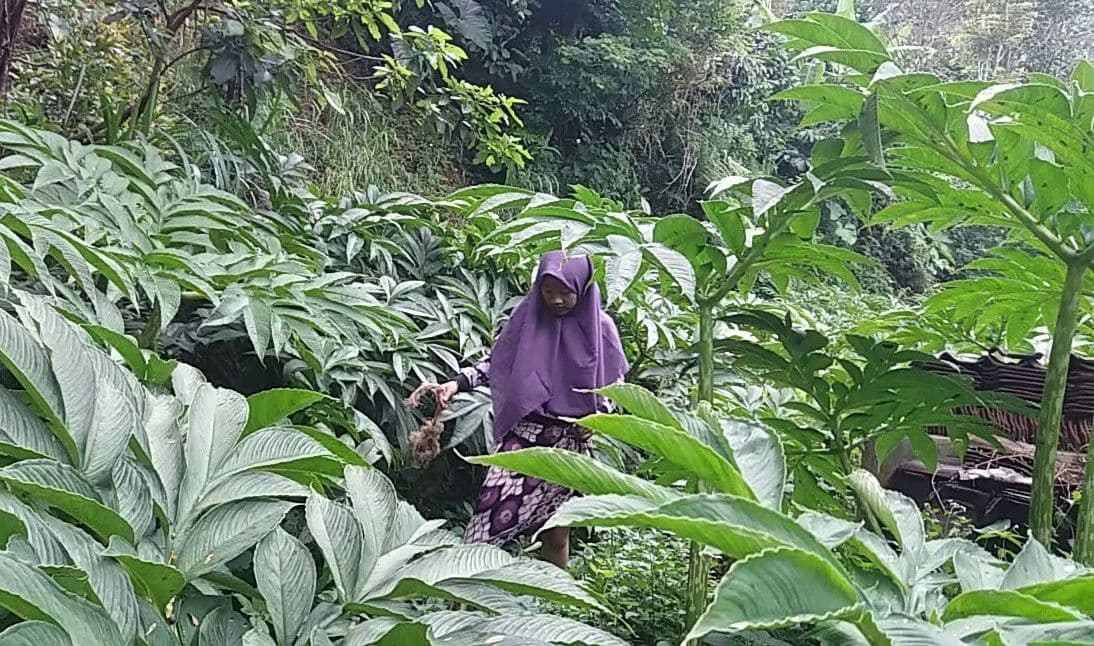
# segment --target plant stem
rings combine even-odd
[[[1073,340],[1078,320],[1078,304],[1081,296],[1083,280],[1087,267],[1073,259],[1068,264],[1046,372],[1038,429],[1036,438],[1030,513],[1030,527],[1032,535],[1047,548],[1052,544],[1054,532],[1053,514],[1054,508],[1054,488],[1057,448]],[[1091,477],[1088,461],[1087,478]]]
[[[699,401],[714,402],[714,385],[713,381],[714,369],[714,332],[713,303],[706,301],[699,304],[699,376],[698,397]],[[689,547],[689,562],[686,599],[686,623],[690,626],[695,624],[707,603],[709,562],[702,552],[702,547],[699,543],[692,541]],[[695,481],[689,484],[690,493],[697,492],[700,488]]]
[[[850,454],[850,449],[840,424],[840,419],[836,416],[829,414],[829,422],[832,430],[833,444],[832,451],[836,456],[845,477],[850,476],[855,469]],[[866,523],[870,530],[879,536],[884,537],[884,533],[878,520],[866,502],[857,491],[852,488],[853,495],[862,520]]]
[[[1074,550],[1073,559],[1083,565],[1094,566],[1094,442],[1088,444],[1082,492],[1083,496],[1080,505]]]
[[[699,307],[699,393],[699,400],[712,403],[714,399],[714,331],[713,308],[712,304],[704,304]]]

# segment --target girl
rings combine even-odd
[[[629,370],[615,325],[602,308],[598,287],[592,279],[592,261],[586,256],[568,257],[561,252],[551,252],[542,257],[533,288],[515,309],[492,350],[488,359],[463,371],[445,384],[422,384],[408,401],[415,406],[425,392],[434,392],[439,406],[445,406],[454,394],[488,384],[491,390],[496,451],[511,451],[536,446],[551,447],[592,455],[589,434],[564,419],[573,419],[607,409],[605,400],[587,391],[620,381]],[[520,537],[533,535],[574,492],[548,482],[490,467],[465,534],[465,541],[505,545]],[[568,566],[569,528],[552,528],[541,535],[544,557],[563,569]]]

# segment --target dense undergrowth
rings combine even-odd
[[[1091,299],[1073,275],[1090,264],[1091,65],[1010,85],[962,81],[983,34],[967,26],[947,61],[910,57],[901,33],[855,23],[853,2],[754,31],[766,13],[735,2],[377,2],[338,4],[286,0],[275,3],[93,3],[86,12],[52,0],[33,5],[19,33],[0,156],[0,644],[74,645],[652,644],[667,643],[972,644],[1089,643],[1094,635],[1094,574],[1064,555],[1089,563],[1089,519],[1077,545],[1053,546],[1042,521],[1029,540],[1005,528],[973,529],[951,512],[924,515],[906,496],[884,489],[862,466],[906,443],[927,466],[940,459],[930,431],[944,426],[954,447],[992,440],[993,428],[954,409],[984,404],[1030,414],[1030,407],[915,368],[937,351],[1030,350],[1048,336],[1085,348]],[[482,356],[528,283],[538,252],[559,247],[590,252],[633,370],[626,383],[604,390],[627,413],[580,420],[594,434],[595,459],[544,449],[488,456],[489,392],[462,394],[443,418],[442,455],[430,465],[413,465],[408,438],[430,412],[405,406],[408,390]],[[493,463],[582,491],[549,524],[578,529],[572,573],[457,538],[482,466]],[[1023,3],[1001,28],[1013,31],[988,74],[1022,71],[1012,51],[1031,39],[1025,16],[1055,16],[1039,3]]]

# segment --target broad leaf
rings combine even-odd
[[[569,451],[558,449],[535,447],[529,449],[465,458],[469,463],[498,467],[540,479],[588,494],[597,495],[610,494],[635,495],[662,502],[670,500],[679,496],[675,491],[613,469],[594,459]]]
[[[595,644],[599,646],[621,646],[627,643],[610,634],[573,620],[547,615],[506,616],[495,618],[485,618],[468,613],[448,611],[428,614],[417,620],[429,626],[432,634],[438,637],[457,635],[462,632],[472,630],[482,633],[530,639],[553,644]]]
[[[370,570],[374,563],[364,560],[367,549],[361,526],[349,508],[314,494],[306,502],[306,517],[309,530],[323,555],[341,599],[345,601],[357,601],[361,579],[359,573],[363,566]],[[369,554],[371,560],[377,555]]]
[[[0,310],[0,361],[23,386],[41,412],[52,422],[51,427],[59,433],[58,438],[68,449],[71,456],[76,457],[76,447],[73,438],[62,430],[65,414],[61,391],[52,372],[49,356],[27,329],[7,313]]]
[[[45,504],[60,510],[95,532],[104,541],[109,541],[110,537],[117,535],[130,542],[134,540],[133,529],[117,512],[103,504],[93,486],[73,468],[63,464],[44,459],[23,461],[0,469],[0,479],[16,490],[27,493]]]
[[[53,624],[42,621],[28,621],[14,625],[0,633],[0,644],[7,646],[74,646],[67,633],[62,629]]]
[[[749,497],[754,494],[737,469],[712,447],[703,443],[681,428],[675,428],[633,416],[596,414],[579,420],[579,424],[596,432],[616,439],[649,452],[702,479],[719,492]]]
[[[689,633],[688,639],[698,639],[712,632],[738,632],[743,630],[776,628],[795,624],[810,623],[846,616],[858,611],[863,601],[855,587],[822,558],[802,551],[789,548],[779,548],[756,554],[733,564],[715,591],[714,599]]]
[[[1040,601],[1036,597],[1011,590],[978,590],[961,594],[948,603],[941,618],[946,623],[960,619],[981,615],[1015,617],[1041,623],[1075,621],[1083,619],[1082,615],[1054,603]]]
[[[1026,543],[1005,574],[999,586],[1005,590],[1011,590],[1023,588],[1037,584],[1055,581],[1062,578],[1066,575],[1057,569],[1056,564],[1052,557],[1042,545],[1035,538],[1030,538]]]
[[[1089,574],[1084,576],[1048,583],[1042,583],[1026,586],[1019,589],[1022,594],[1028,595],[1042,601],[1054,603],[1073,608],[1090,617],[1094,617],[1094,575]]]
[[[687,495],[662,505],[634,496],[593,496],[573,499],[564,503],[546,527],[563,526],[611,527],[616,526],[651,527],[672,533],[718,549],[733,559],[740,559],[768,548],[790,546],[808,552],[825,560],[838,572],[844,571],[836,557],[808,531],[787,517],[748,499],[724,495]]]
[[[276,425],[294,414],[307,408],[317,402],[328,397],[318,391],[295,389],[269,389],[247,397],[247,404],[249,411],[246,425],[242,434],[246,435],[258,430]]]
[[[345,467],[345,487],[350,499],[356,517],[362,528],[362,535],[365,542],[365,552],[372,556],[362,565],[368,565],[375,557],[396,547],[389,539],[398,511],[398,500],[395,489],[388,478],[376,469],[364,467]],[[371,567],[366,567],[360,575],[363,580],[369,576]]]
[[[32,412],[28,406],[10,391],[0,386],[0,430],[5,448],[0,448],[0,452],[21,459],[36,457],[43,457],[67,463],[70,459],[63,445],[44,422]]]
[[[721,423],[723,434],[732,449],[734,461],[757,500],[767,507],[777,510],[781,509],[786,476],[785,457],[782,444],[777,435],[759,425],[739,420],[723,420]]]
[[[304,545],[278,527],[259,543],[255,551],[254,568],[257,586],[264,599],[279,641],[286,644],[293,643],[311,608],[316,588],[316,568],[311,556]]]
[[[654,394],[638,385],[626,383],[619,383],[597,390],[600,394],[613,401],[631,415],[680,430],[685,430],[678,418]]]
[[[201,516],[182,539],[178,552],[178,569],[190,580],[214,569],[251,547],[280,523],[293,504],[279,501],[248,500],[220,506]]]
[[[175,568],[165,564],[141,559],[131,546],[125,544],[115,537],[102,555],[115,559],[129,574],[138,592],[152,603],[159,611],[163,611],[171,600],[181,591],[186,582],[185,577]]]
[[[238,441],[247,418],[247,405],[243,397],[235,392],[215,388],[207,384],[200,384],[195,390],[193,398],[187,411],[187,431],[184,453],[186,468],[182,481],[179,495],[178,512],[179,519],[188,517],[202,492],[210,485],[217,471]]]
[[[29,620],[38,620],[54,623],[66,631],[73,643],[90,646],[116,646],[127,642],[119,633],[114,623],[101,608],[94,606],[87,601],[65,591],[39,570],[21,562],[6,552],[0,552],[0,603],[18,617]]]

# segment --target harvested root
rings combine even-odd
[[[444,428],[434,417],[426,421],[416,430],[411,432],[408,437],[411,448],[411,456],[416,467],[423,468],[429,465],[441,452],[440,438]]]

